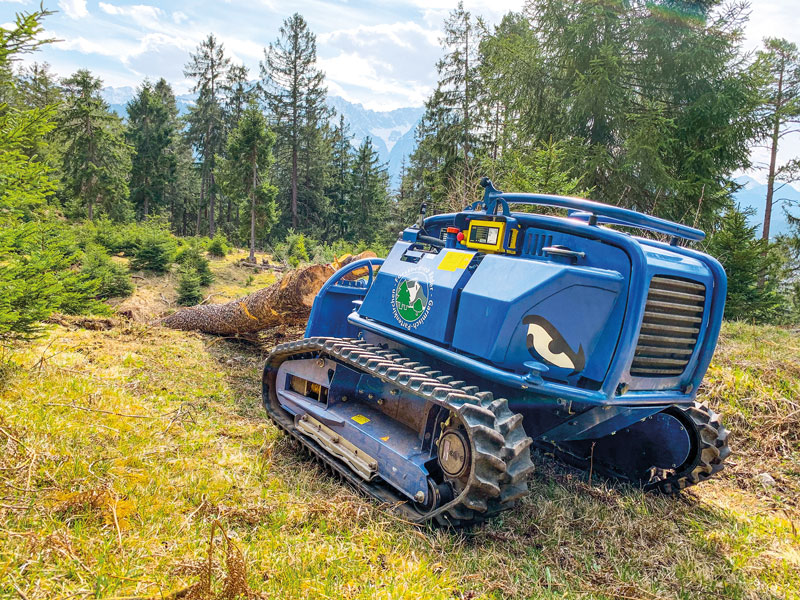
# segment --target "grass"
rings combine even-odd
[[[726,323],[720,348],[700,395],[724,413],[733,434],[732,464],[721,476],[674,499],[586,480],[586,476],[538,457],[529,496],[513,511],[470,533],[413,528],[324,473],[316,464],[297,456],[288,441],[265,420],[259,405],[261,355],[251,347],[196,334],[172,331],[120,319],[109,331],[92,331],[62,320],[45,338],[5,354],[0,361],[0,598],[123,598],[232,597],[237,593],[268,598],[800,598],[799,483],[800,335],[779,329]],[[225,259],[211,263],[216,273],[229,273],[232,279],[215,283],[240,296],[249,276]],[[765,487],[757,477],[767,471],[777,484]],[[149,289],[140,289],[134,297],[159,297]],[[207,588],[211,547],[211,593]]]

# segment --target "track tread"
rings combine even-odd
[[[360,340],[343,338],[308,338],[276,346],[268,357],[264,369],[264,406],[273,422],[300,443],[318,459],[361,490],[384,502],[392,495],[404,517],[418,523],[431,521],[450,526],[471,526],[513,505],[514,500],[527,493],[527,478],[534,468],[529,453],[524,451],[533,441],[524,432],[521,416],[510,412],[506,399],[495,399],[491,392],[482,392],[476,387],[400,355],[397,351],[385,349]],[[286,360],[325,353],[330,357],[417,395],[456,414],[467,431],[472,447],[473,464],[467,484],[455,499],[425,514],[388,486],[379,490],[355,476],[342,464],[317,450],[306,438],[295,431],[292,422],[273,410],[268,388],[268,374]]]

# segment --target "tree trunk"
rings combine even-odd
[[[205,168],[201,172],[201,182],[200,199],[197,208],[197,219],[195,235],[201,235],[201,213],[204,203],[205,198],[206,182],[206,177]]]
[[[212,165],[212,169],[209,175],[209,237],[214,237],[215,233],[215,192],[214,188],[215,184],[214,174]]]
[[[201,305],[182,309],[160,321],[161,325],[175,329],[192,330],[221,335],[241,335],[247,338],[252,338],[251,334],[278,326],[285,327],[301,326],[305,324],[318,291],[327,280],[336,270],[357,260],[376,257],[373,252],[368,251],[355,255],[345,255],[330,265],[311,265],[288,272],[280,281],[245,297],[228,303],[215,305]],[[345,279],[352,280],[367,276],[369,270],[364,266],[346,275]]]
[[[201,305],[183,309],[161,320],[162,325],[175,329],[194,330],[223,335],[248,334],[279,325],[301,325],[307,318],[317,292],[334,271],[333,267],[326,265],[313,265],[291,271],[279,281],[268,287],[235,301],[216,305]]]
[[[777,153],[779,141],[781,120],[780,116],[783,103],[783,87],[784,69],[781,68],[779,75],[772,136],[771,137],[770,162],[768,176],[764,222],[763,226],[762,239],[769,240],[773,203]]]
[[[769,241],[771,222],[771,218],[774,201],[774,195],[775,177],[780,125],[778,117],[776,115],[773,131],[771,143],[769,173],[768,171],[767,191],[765,207],[765,213],[763,226],[762,239]]]
[[[249,258],[250,262],[255,262],[255,222],[256,218],[255,211],[255,202],[257,179],[257,174],[256,163],[253,161],[252,170],[252,186],[250,191],[251,199],[251,211],[250,234],[250,253]]]
[[[297,213],[298,212],[297,207],[298,183],[298,155],[296,147],[292,149],[292,164],[291,187],[291,204],[292,224],[292,228],[296,230],[298,222]]]

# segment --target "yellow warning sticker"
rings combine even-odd
[[[354,421],[359,424],[362,425],[370,421],[370,419],[362,415],[356,415],[350,418]]]
[[[438,266],[438,270],[450,271],[453,272],[459,269],[464,269],[468,266],[473,255],[469,253],[454,251],[448,251],[443,258]]]

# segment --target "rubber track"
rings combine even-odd
[[[305,339],[276,346],[267,358],[264,370],[264,403],[267,413],[278,426],[302,444],[329,467],[355,486],[381,501],[396,504],[403,517],[416,523],[430,521],[453,526],[465,526],[478,523],[502,510],[512,507],[515,500],[527,493],[527,479],[533,468],[529,449],[532,443],[522,427],[522,416],[511,412],[506,399],[494,399],[492,392],[485,392],[402,356],[396,351],[383,349],[360,340],[321,337]],[[277,412],[270,404],[269,373],[275,373],[282,362],[293,358],[298,359],[307,356],[317,357],[324,355],[338,362],[380,379],[456,414],[464,426],[471,444],[472,466],[467,484],[458,496],[448,503],[425,512],[387,484],[364,481],[338,460],[330,456],[311,439],[296,432],[292,418]]]
[[[536,443],[537,448],[571,465],[587,470],[591,468],[594,472],[609,478],[641,486],[645,491],[656,491],[667,494],[675,494],[686,488],[704,481],[724,469],[723,461],[732,453],[728,444],[728,430],[721,424],[719,416],[704,403],[694,402],[692,406],[676,406],[691,423],[696,434],[696,439],[699,446],[695,461],[678,472],[670,473],[666,470],[657,470],[649,481],[645,482],[634,481],[614,470],[613,465],[607,465],[597,461],[590,465],[590,461],[554,444],[548,443]]]

